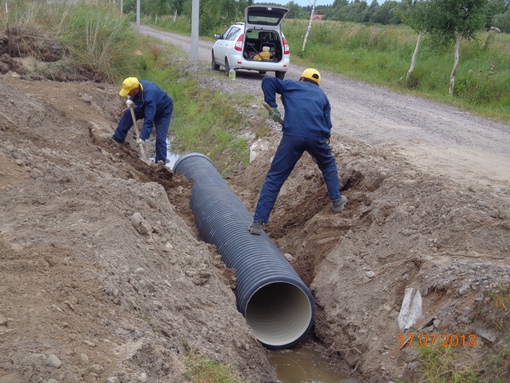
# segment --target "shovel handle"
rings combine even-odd
[[[271,117],[274,113],[273,109],[270,106],[270,105],[265,102],[264,101],[263,105],[269,113]],[[281,118],[277,121],[281,124],[283,124],[283,122]]]
[[[132,106],[130,108],[129,107],[133,122],[133,125],[135,129],[136,139],[138,140],[140,136],[139,135],[139,131],[136,118],[134,111],[134,109]],[[146,159],[144,145],[143,147],[143,143],[140,142],[138,145],[139,145],[140,153],[142,157],[144,160]]]
[[[271,107],[270,107],[268,103],[264,102],[263,105],[270,114],[274,114],[274,112]]]

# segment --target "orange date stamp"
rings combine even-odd
[[[430,346],[431,348],[437,342],[443,347],[466,347],[464,346],[475,347],[477,339],[475,334],[467,334],[469,335],[461,334],[443,334],[439,335],[434,333],[417,335],[412,333],[400,334],[398,337],[400,343],[400,347],[410,346],[414,343],[422,347]]]

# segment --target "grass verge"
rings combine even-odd
[[[234,369],[230,366],[218,362],[210,359],[205,358],[195,354],[191,353],[185,363],[187,371],[184,373],[184,377],[194,383],[241,383],[241,381]]]

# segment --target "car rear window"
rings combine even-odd
[[[249,30],[247,31],[246,32],[246,37],[250,39],[262,40],[266,41],[277,40],[279,39],[277,33],[273,31],[255,30]]]
[[[281,17],[279,16],[271,17],[273,16],[263,15],[249,14],[248,17],[248,23],[252,24],[276,26],[280,23]]]

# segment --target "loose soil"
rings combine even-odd
[[[34,59],[4,57],[0,92],[0,206],[0,383],[37,382],[184,382],[188,363],[204,357],[232,366],[244,382],[276,382],[276,374],[268,355],[235,307],[235,272],[224,267],[213,246],[200,241],[189,204],[192,183],[167,168],[141,162],[132,136],[123,147],[110,140],[125,102],[118,97],[118,85],[102,83],[93,77],[69,79],[62,73],[64,81],[32,80]],[[314,293],[318,305],[314,334],[321,341],[325,357],[335,358],[356,382],[384,382],[407,377],[416,367],[416,348],[400,346],[398,320],[406,288],[415,288],[422,294],[422,314],[406,333],[433,322],[423,330],[430,334],[477,334],[477,346],[462,348],[473,366],[494,348],[509,347],[508,339],[482,319],[479,309],[487,291],[501,281],[510,281],[510,199],[508,127],[412,98],[395,95],[381,88],[379,102],[366,96],[351,96],[359,109],[342,105],[340,87],[362,89],[366,86],[325,75],[324,86],[335,110],[332,146],[349,203],[342,214],[333,214],[319,170],[310,158],[304,155],[283,187],[266,231]],[[247,168],[229,175],[227,181],[252,212],[281,133],[258,104],[248,111],[253,122],[240,130],[250,141],[253,159]],[[234,85],[225,75],[199,69],[202,83],[227,92],[259,92],[260,75],[240,74]],[[400,127],[389,121],[382,106],[390,102],[416,110],[412,116],[403,112]],[[266,124],[272,128],[268,136],[257,141],[252,130]],[[407,128],[409,119],[431,128],[429,135]],[[453,127],[448,139],[438,133],[441,124]],[[468,123],[465,132],[456,131],[459,118]],[[380,124],[368,140],[366,126]],[[299,77],[289,71],[288,78]]]

